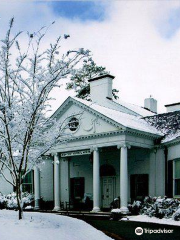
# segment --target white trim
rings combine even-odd
[[[87,155],[91,154],[91,150],[87,149],[89,150],[84,150],[74,151],[62,153],[61,154],[62,159],[64,157],[74,156],[83,155]]]

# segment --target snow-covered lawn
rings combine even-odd
[[[164,224],[171,225],[180,226],[180,221],[175,221],[171,219],[167,219],[163,218],[164,219],[159,219],[155,217],[151,217],[144,215],[139,215],[137,216],[128,216],[128,218],[122,218],[121,221],[131,221],[144,222],[153,223]]]
[[[0,210],[0,240],[11,240],[9,239],[18,240],[77,240],[110,240],[110,238],[100,231],[94,228],[88,224],[80,220],[64,216],[57,215],[53,214],[43,213],[38,213],[24,212],[24,219],[19,221],[17,217],[17,212],[10,210]]]

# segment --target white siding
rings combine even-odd
[[[179,144],[172,146],[168,147],[168,160],[172,160],[178,158],[180,158],[180,144]]]

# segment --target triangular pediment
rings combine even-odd
[[[59,108],[54,114],[52,117],[55,118],[64,133],[70,136],[72,135],[76,137],[80,136],[93,135],[93,134],[106,133],[116,131],[125,130],[125,127],[106,117],[97,111],[94,110],[87,106],[86,106],[70,97],[59,107]]]

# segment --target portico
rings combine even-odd
[[[61,152],[54,154],[54,211],[60,210],[60,202],[68,202],[73,199],[72,194],[73,189],[72,182],[73,179],[77,180],[78,179],[84,181],[84,190],[80,200],[80,196],[74,196],[74,200],[76,197],[80,202],[83,198],[85,193],[92,195],[93,201],[93,206],[92,211],[97,212],[104,207],[106,207],[103,202],[105,197],[108,197],[110,202],[108,204],[116,197],[120,196],[120,209],[125,215],[128,211],[127,205],[130,200],[130,175],[128,169],[128,167],[132,165],[131,160],[128,156],[130,150],[134,151],[136,147],[131,146],[130,144],[124,141],[120,144],[112,146],[100,147],[89,147],[89,149],[82,150],[78,149],[73,151]],[[108,172],[105,177],[101,175],[101,167],[105,167],[107,166],[112,166],[116,172],[114,176],[108,176]],[[113,193],[109,190],[111,187],[104,185],[106,180],[114,179],[112,185]],[[142,173],[147,173],[147,171],[142,171]],[[81,188],[80,184],[78,188]],[[142,150],[145,148],[141,148]],[[132,153],[129,155],[133,155]]]

